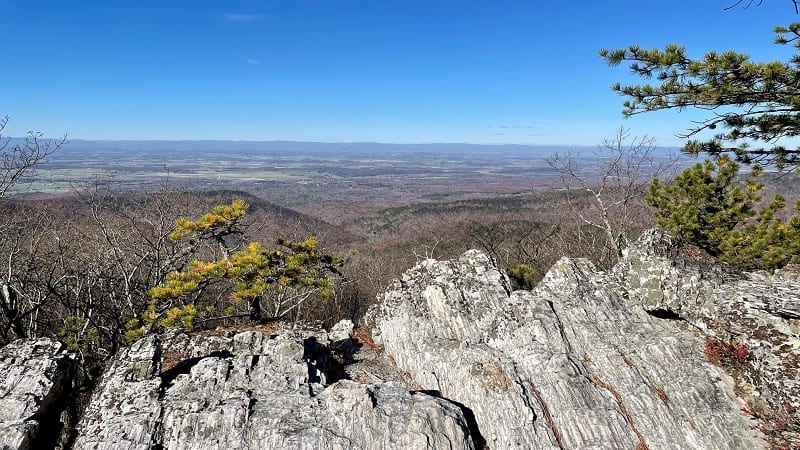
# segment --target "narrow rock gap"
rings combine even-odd
[[[154,350],[152,358],[152,370],[150,374],[151,377],[158,376],[161,371],[162,365],[162,360],[164,355],[164,351],[162,347],[162,342],[160,338],[156,335],[154,335],[153,340],[153,346]]]
[[[649,310],[645,311],[651,316],[661,319],[679,321],[685,321],[685,319],[678,314],[673,311],[666,309],[661,308],[657,309]]]
[[[249,423],[253,416],[256,404],[258,403],[258,399],[254,395],[251,389],[246,390],[246,395],[248,396],[247,415],[247,420],[246,418],[247,425],[243,426],[243,430],[249,430]]]
[[[531,401],[531,396],[526,387],[527,382],[523,382],[518,376],[519,372],[515,363],[512,361],[511,365],[514,371],[515,378],[514,383],[518,385],[522,392],[522,398],[526,406],[533,416],[533,420],[534,422],[538,419],[538,415],[535,408]]]
[[[163,450],[163,430],[164,408],[162,403],[166,393],[167,385],[161,373],[161,362],[164,351],[161,340],[156,335],[153,342],[154,351],[153,360],[154,373],[150,375],[161,377],[161,383],[159,384],[157,400],[158,404],[158,415],[155,419],[155,422],[151,439],[151,450]],[[173,368],[177,369],[177,365]],[[175,378],[173,377],[170,382]]]
[[[561,336],[563,345],[564,345],[566,353],[570,355],[573,354],[573,350],[565,331],[563,323],[560,318],[560,317],[555,308],[553,301],[547,300],[548,305],[552,312],[556,321],[559,333]]]
[[[59,444],[69,445],[70,441],[74,439],[73,434],[74,423],[65,423],[61,419],[66,417],[70,422],[69,410],[74,403],[74,392],[71,381],[74,377],[75,367],[71,367],[66,360],[62,359],[57,362],[57,367],[54,372],[58,378],[51,380],[55,385],[51,390],[52,394],[59,393],[53,398],[35,398],[38,404],[45,403],[34,416],[29,419],[37,421],[39,433],[34,433],[30,441],[30,448],[34,449],[41,448],[57,448]],[[61,383],[65,383],[70,387],[63,389],[58,389],[54,387]],[[45,434],[41,430],[48,430]]]
[[[446,397],[442,397],[440,390],[412,390],[410,394],[419,393],[428,395],[447,401],[460,409],[466,421],[467,427],[473,439],[476,449],[488,449],[487,443],[480,430],[473,410],[462,403]]]

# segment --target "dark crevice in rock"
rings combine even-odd
[[[454,405],[460,409],[466,421],[466,423],[476,449],[488,449],[487,443],[480,430],[473,410],[462,403],[446,397],[442,397],[440,390],[415,390],[409,392],[413,393],[420,393],[432,396],[446,401]]]
[[[507,297],[511,297],[514,289],[513,288],[508,277],[502,272],[500,274],[500,284],[502,288],[503,288],[505,292]],[[495,258],[491,258],[492,266],[498,268],[499,266]]]
[[[67,449],[71,449],[78,436],[77,429],[76,427],[80,419],[80,415],[77,398],[80,394],[75,392],[70,394],[68,399],[66,408],[61,412],[62,422],[67,424],[67,429],[62,437],[60,448]]]
[[[155,335],[153,343],[153,354],[152,365],[154,372],[151,376],[158,376],[162,379],[158,389],[158,402],[160,406],[158,409],[158,415],[155,419],[154,431],[151,437],[150,449],[155,450],[163,450],[163,421],[164,415],[163,400],[165,396],[168,385],[181,373],[179,369],[185,361],[181,361],[175,366],[161,374],[162,366],[162,357],[164,352],[161,339]],[[188,373],[191,368],[197,362],[193,362],[183,373]]]
[[[680,321],[685,321],[685,319],[678,314],[673,311],[666,309],[653,309],[645,311],[651,316],[661,319]]]
[[[60,359],[54,374],[56,379],[52,380],[55,386],[62,385],[64,388],[55,388],[50,392],[54,393],[52,398],[36,399],[41,406],[38,412],[29,419],[38,422],[38,432],[33,435],[30,442],[30,449],[38,449],[57,448],[61,444],[70,441],[70,428],[75,423],[65,422],[61,418],[68,419],[62,413],[68,410],[73,396],[72,382],[75,374],[75,365],[64,359]]]
[[[417,390],[409,391],[413,394],[414,393],[420,393],[428,395],[439,398],[443,398],[441,392],[438,390],[429,389],[429,390],[424,389],[422,390]],[[448,401],[450,401],[449,398]]]
[[[522,399],[526,407],[533,416],[533,423],[538,419],[538,415],[534,406],[531,400],[532,396],[528,389],[526,385],[534,386],[529,382],[523,382],[523,380],[519,379],[518,374],[520,373],[516,363],[510,362],[511,367],[515,378],[514,383],[518,385],[523,394]]]
[[[208,356],[197,357],[185,359],[181,361],[173,367],[165,371],[160,374],[162,391],[174,381],[180,374],[189,374],[192,368],[202,360],[210,357],[214,357],[222,359],[227,359],[233,356],[231,352],[226,350],[211,352]]]
[[[248,420],[248,422],[253,415],[253,414],[255,406],[258,401],[258,399],[253,396],[253,391],[249,389],[246,392],[249,400],[248,403],[248,410],[247,414]]]
[[[799,312],[795,310],[785,309],[777,309],[774,314],[781,318],[789,320],[794,319],[800,319],[800,312]]]
[[[553,301],[548,300],[547,303],[552,312],[557,324],[558,330],[561,336],[564,347],[565,352],[569,354],[573,354],[572,346],[571,345],[564,329],[564,326],[558,313],[555,308]]]
[[[337,360],[332,353],[329,347],[319,342],[316,337],[312,336],[303,340],[304,352],[302,358],[307,363],[309,388],[310,393],[313,397],[313,392],[311,392],[311,383],[331,384],[337,381],[350,378],[344,369],[344,365]]]
[[[153,350],[154,348],[152,359],[151,370],[150,377],[156,376],[160,373],[163,353],[162,342],[158,335],[154,335],[153,340]]]
[[[367,394],[369,398],[371,405],[373,409],[377,407],[378,406],[378,402],[376,397],[373,391],[371,390],[367,390]]]

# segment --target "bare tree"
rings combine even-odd
[[[743,9],[747,9],[755,4],[756,7],[762,6],[763,0],[736,0],[735,2],[724,9],[729,10],[741,5],[743,5]],[[796,14],[800,14],[800,0],[791,0]]]
[[[34,228],[38,230],[42,217],[17,214],[10,209],[0,212],[4,216],[0,223],[0,254],[4,267],[3,274],[0,278],[0,313],[2,313],[2,328],[0,336],[4,337],[9,330],[17,337],[23,337],[32,333],[31,326],[35,323],[32,319],[44,302],[40,291],[30,291],[23,293],[19,286],[15,286],[16,275],[14,267],[21,255],[38,253],[40,238],[26,242],[22,239],[21,230]],[[43,134],[39,132],[28,132],[24,139],[14,139],[3,134],[10,119],[6,116],[0,119],[0,202],[4,199],[12,187],[35,171],[36,167],[46,162],[47,158],[60,149],[67,136],[55,141],[42,138]],[[8,206],[0,204],[0,208]]]
[[[4,198],[10,189],[25,176],[31,174],[37,166],[47,161],[48,157],[59,150],[66,141],[66,136],[58,140],[43,139],[43,134],[39,132],[28,131],[27,136],[20,141],[4,135],[4,131],[9,121],[9,117],[5,116],[0,121],[0,158],[2,162],[0,169],[0,199]]]
[[[654,177],[663,177],[677,163],[677,155],[658,155],[654,139],[647,136],[639,137],[630,135],[630,130],[621,127],[613,138],[605,140],[591,155],[580,155],[574,152],[558,153],[549,158],[548,162],[560,175],[570,212],[574,219],[588,230],[579,233],[579,239],[600,247],[602,251],[598,263],[605,268],[614,263],[626,246],[632,231],[650,222],[649,211],[643,201],[647,186]],[[604,237],[603,242],[597,242],[598,232]]]

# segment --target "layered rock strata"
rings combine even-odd
[[[560,259],[533,291],[510,291],[507,278],[482,252],[468,251],[459,260],[442,262],[427,259],[407,272],[386,291],[381,302],[367,317],[376,324],[374,338],[402,369],[424,388],[463,404],[473,412],[481,438],[489,448],[584,449],[630,448],[643,449],[761,449],[767,445],[743,413],[729,377],[707,360],[702,337],[684,323],[654,317],[638,306],[633,308],[615,279],[598,270],[587,260]]]
[[[774,274],[733,272],[696,253],[688,253],[670,236],[651,229],[628,250],[614,269],[605,274],[583,259],[561,259],[532,291],[512,291],[506,275],[482,252],[470,251],[453,261],[424,260],[392,284],[366,316],[367,325],[354,331],[352,323],[342,322],[328,332],[285,324],[146,337],[119,353],[105,373],[79,423],[71,449],[259,449],[263,448],[366,449],[446,448],[605,449],[731,449],[800,448],[800,375],[800,269],[790,267]],[[0,350],[0,448],[19,449],[64,447],[59,419],[76,361],[57,341],[41,339],[14,342]]]
[[[0,349],[0,449],[21,450],[54,447],[63,433],[64,424],[60,423],[60,415],[66,404],[65,399],[69,394],[76,364],[76,356],[68,352],[63,344],[47,338],[33,340],[17,340]]]
[[[675,238],[659,230],[647,230],[636,244],[627,249],[624,257],[614,268],[612,277],[631,302],[654,314],[679,317],[706,334],[706,351],[711,359],[722,365],[734,376],[738,394],[746,401],[748,410],[763,422],[760,426],[771,434],[774,442],[788,448],[800,448],[800,266],[790,266],[773,273],[732,271],[712,260],[682,251]]]
[[[325,338],[324,333],[302,334],[285,331],[278,334],[248,331],[221,335],[178,335],[162,341],[154,337],[142,339],[116,359],[88,408],[80,425],[75,449],[223,449],[227,450],[281,448],[315,449],[394,448],[437,448],[470,449],[474,447],[465,417],[458,405],[424,393],[410,391],[399,382],[366,383],[340,378],[346,375],[330,356],[329,348],[335,344]]]

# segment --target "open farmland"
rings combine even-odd
[[[427,144],[419,145],[352,143],[336,144],[289,142],[176,141],[74,141],[69,143],[34,175],[17,187],[17,194],[44,196],[58,195],[98,183],[114,185],[115,189],[130,191],[154,191],[167,185],[173,188],[191,190],[235,189],[249,192],[266,200],[339,225],[384,209],[430,202],[448,202],[546,190],[560,186],[559,176],[547,163],[547,158],[557,152],[573,150],[586,173],[597,173],[596,167],[603,161],[597,161],[591,147],[575,149],[510,145]]]

